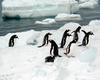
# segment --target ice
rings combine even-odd
[[[93,20],[87,25],[85,25],[81,28],[87,31],[92,30],[95,34],[93,38],[92,36],[88,39],[90,39],[90,41],[88,45],[83,47],[82,46],[80,47],[77,45],[81,44],[78,42],[77,44],[73,44],[71,48],[71,53],[69,54],[76,56],[74,57],[67,58],[65,54],[64,56],[65,49],[68,43],[71,41],[72,37],[67,39],[66,42],[64,49],[59,49],[59,54],[63,57],[57,57],[54,62],[55,63],[45,63],[45,57],[49,56],[50,54],[50,47],[51,45],[49,44],[46,46],[39,48],[37,46],[42,44],[42,42],[44,35],[48,32],[52,33],[53,35],[50,36],[50,39],[54,39],[57,43],[59,46],[62,36],[63,32],[67,29],[71,29],[70,33],[74,30],[79,26],[81,26],[77,23],[72,22],[68,23],[67,23],[60,28],[56,30],[46,30],[40,31],[30,30],[22,32],[10,33],[4,36],[0,36],[0,80],[100,80],[99,73],[100,75],[100,53],[99,55],[100,50],[100,46],[99,41],[100,43],[100,37],[99,32],[100,34],[100,28],[98,28],[100,24],[100,20]],[[18,35],[19,39],[17,39],[15,43],[16,43],[14,47],[10,47],[6,46],[8,45],[9,38],[14,34]],[[81,38],[80,42],[83,40]],[[80,35],[81,36],[82,36],[81,32]]]
[[[81,20],[81,16],[78,14],[71,14],[62,13],[58,14],[55,18],[56,21],[60,21],[69,20]]]
[[[2,13],[4,17],[6,16],[10,17],[14,17],[29,18],[43,16],[54,16],[58,14],[59,13],[71,13],[75,12],[79,10],[78,2],[74,0],[48,0],[50,1],[44,0],[4,0],[2,3]]]
[[[51,24],[56,23],[55,19],[50,18],[46,18],[48,19],[45,19],[41,21],[36,21],[35,24]]]

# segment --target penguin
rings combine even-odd
[[[73,39],[75,42],[75,44],[78,40],[79,39],[78,34],[80,31],[81,27],[79,26],[76,30],[71,33],[74,33]]]
[[[45,62],[54,62],[55,58],[54,56],[48,56],[45,58]]]
[[[60,48],[63,48],[66,42],[66,40],[67,36],[71,36],[71,34],[67,33],[71,30],[67,29],[63,34],[63,36],[61,42]]]
[[[50,44],[51,42],[50,54],[51,56],[53,52],[53,56],[56,57],[61,57],[58,53],[58,46],[54,40],[49,40]]]
[[[63,54],[68,55],[70,52],[71,45],[74,43],[77,43],[74,41],[75,40],[71,41],[68,45],[66,49],[66,53]]]
[[[37,47],[41,47],[47,44],[48,44],[49,36],[49,35],[53,35],[50,33],[46,33],[43,40],[43,44],[40,46]]]
[[[82,44],[78,46],[86,46],[89,42],[89,37],[90,35],[94,35],[92,31],[87,32],[83,30],[82,31],[85,35],[82,41]]]
[[[16,35],[12,35],[9,40],[9,47],[13,47],[14,45],[14,39],[19,37]]]

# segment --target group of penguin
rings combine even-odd
[[[39,46],[38,47],[38,48],[42,47],[46,45],[48,45],[48,43],[51,43],[50,54],[50,56],[48,56],[45,58],[45,62],[54,62],[55,58],[57,57],[61,57],[63,56],[59,55],[59,50],[58,52],[59,48],[62,48],[63,48],[66,43],[67,36],[68,37],[72,36],[70,33],[69,35],[69,31],[71,30],[68,29],[67,28],[63,34],[61,42],[60,47],[58,47],[57,43],[53,40],[48,38],[50,37],[49,36],[53,34],[51,33],[46,33],[43,39],[43,44]],[[66,48],[66,53],[63,54],[68,55],[70,52],[71,45],[74,43],[77,43],[79,39],[78,33],[80,33],[80,29],[84,34],[84,38],[83,36],[82,44],[78,45],[81,46],[86,46],[89,42],[89,37],[90,35],[94,35],[92,31],[86,32],[85,30],[81,30],[81,27],[79,26],[76,28],[77,29],[72,32],[73,34],[73,40],[70,42]],[[14,39],[19,37],[16,35],[12,35],[9,40],[9,47],[13,47],[14,45]]]

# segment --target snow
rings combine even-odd
[[[44,0],[4,0],[2,3],[2,12],[3,16],[14,17],[14,16],[18,16],[22,18],[30,18],[34,17],[47,16],[54,16],[58,14],[59,13],[71,13],[75,12],[79,10],[78,2],[74,0],[48,0],[50,1]]]
[[[97,49],[95,48],[92,48],[88,49],[84,51],[80,54],[79,58],[81,62],[90,62],[90,63],[94,61],[96,58]]]
[[[81,20],[81,16],[78,14],[71,14],[62,13],[58,14],[55,18],[56,21],[60,21],[69,20]]]
[[[59,54],[63,56],[59,58],[59,57],[55,59],[54,63],[45,63],[45,57],[49,56],[50,54],[50,44],[49,44],[46,46],[39,48],[37,46],[42,44],[43,37],[47,32],[51,32],[53,35],[50,36],[50,39],[54,39],[57,43],[59,46],[62,36],[63,32],[67,29],[71,29],[70,33],[74,30],[79,26],[81,26],[77,23],[72,23],[74,22],[67,23],[63,26],[60,28],[56,30],[47,30],[39,31],[31,30],[23,32],[11,33],[8,34],[4,36],[0,36],[0,80],[100,80],[100,75],[99,77],[100,71],[100,53],[99,55],[100,50],[100,46],[99,41],[100,43],[100,37],[99,32],[100,34],[100,29],[99,24],[100,26],[100,20],[92,20],[88,25],[84,26],[82,26],[82,30],[84,29],[87,31],[93,31],[94,35],[90,37],[90,41],[88,45],[85,47],[80,47],[77,45],[81,44],[82,39],[81,38],[77,44],[73,44],[71,48],[71,52],[70,54],[75,56],[74,58],[72,57],[69,58],[64,55],[65,50],[63,49],[59,49]],[[19,39],[16,40],[16,43],[14,47],[8,47],[8,42],[11,35],[12,35],[14,34],[18,35]],[[65,47],[66,47],[69,42],[72,38],[72,35],[69,39],[68,37]],[[81,31],[79,36],[83,37],[84,36]]]

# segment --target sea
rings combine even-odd
[[[83,20],[75,21],[77,20],[67,21],[63,21],[48,25],[33,24],[36,22],[34,21],[42,20],[48,18],[54,18],[54,16],[42,17],[35,18],[31,19],[19,19],[5,20],[2,19],[2,15],[1,12],[2,8],[1,4],[2,0],[0,0],[0,36],[3,36],[9,33],[21,32],[26,31],[33,29],[37,31],[46,30],[55,30],[61,27],[66,23],[71,22],[76,22],[80,24],[81,25],[86,25],[92,20],[100,20],[100,2],[99,0],[99,4],[96,8],[92,9],[81,9],[76,13],[79,13],[81,15],[82,19]]]

